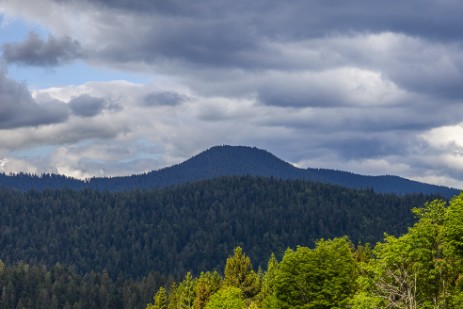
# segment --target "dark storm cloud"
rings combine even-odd
[[[127,12],[139,14],[154,14],[175,17],[200,17],[202,18],[210,16],[226,16],[230,12],[234,13],[239,12],[244,13],[243,9],[249,10],[253,8],[262,10],[265,8],[274,4],[272,1],[264,1],[258,0],[250,2],[241,0],[232,2],[224,0],[211,1],[207,0],[188,1],[182,0],[155,1],[137,0],[83,0],[80,2],[85,2],[90,3],[100,9],[109,9],[121,12]],[[52,0],[58,3],[71,3],[75,0]]]
[[[339,0],[329,1],[213,1],[112,1],[97,0],[87,2],[107,14],[102,14],[94,29],[98,34],[93,41],[105,43],[96,45],[89,52],[97,61],[107,64],[126,64],[135,63],[151,66],[159,72],[182,77],[190,83],[204,83],[204,88],[231,70],[246,72],[264,73],[270,71],[319,71],[335,67],[352,66],[380,72],[400,87],[416,93],[424,92],[437,96],[461,97],[463,93],[460,86],[463,81],[462,62],[459,41],[463,35],[463,20],[457,12],[463,11],[463,4],[455,0],[441,1],[422,0],[410,1],[387,1],[355,0],[348,3]],[[272,105],[291,105],[296,106],[324,104],[329,101],[336,106],[337,102],[318,98],[325,96],[326,92],[307,91],[290,85],[291,89],[271,90],[267,93],[257,90],[261,102]],[[402,48],[399,43],[394,51],[383,51],[372,43],[366,48],[352,43],[361,35],[392,33],[399,37],[410,38]],[[450,60],[447,66],[439,65],[443,54]],[[432,46],[438,46],[434,52]]]
[[[408,145],[410,142],[410,135],[406,140],[403,135],[402,137],[392,134],[375,135],[373,134],[368,135],[366,134],[359,134],[344,138],[340,138],[324,145],[321,143],[320,147],[328,149],[341,155],[344,159],[351,160],[359,160],[369,158],[380,158],[385,156],[398,155],[408,155]]]
[[[317,135],[332,134],[346,140],[351,140],[350,137],[359,134],[364,136],[377,135],[388,132],[398,133],[397,139],[405,138],[406,134],[417,134],[436,127],[458,124],[461,120],[461,115],[463,111],[463,106],[455,104],[444,105],[440,108],[419,102],[415,104],[405,104],[399,107],[349,107],[327,108],[323,107],[295,108],[271,107],[271,111],[260,117],[258,121],[259,125],[271,128],[285,128],[311,135]],[[338,142],[334,142],[332,146],[337,148]]]
[[[463,97],[463,68],[454,63],[439,63],[439,59],[435,59],[435,62],[425,63],[418,65],[410,65],[404,62],[403,67],[390,68],[389,77],[403,88],[417,93],[428,94],[435,97],[435,99],[444,98],[452,100],[461,100]],[[447,59],[452,62],[456,59]],[[434,61],[430,59],[429,61]]]
[[[427,0],[405,1],[394,0],[388,1],[354,0],[347,3],[341,0],[329,1],[306,1],[300,0],[285,2],[270,0],[244,1],[218,1],[202,0],[194,1],[97,0],[86,2],[105,14],[100,14],[100,24],[91,30],[104,32],[95,41],[105,43],[94,47],[94,51],[101,61],[137,62],[154,63],[159,66],[173,65],[169,69],[179,69],[179,66],[190,66],[196,69],[214,68],[212,69],[235,68],[247,70],[276,69],[284,69],[290,61],[287,56],[272,48],[272,43],[288,44],[290,49],[291,43],[343,34],[394,32],[416,37],[427,38],[433,41],[458,41],[463,35],[463,20],[459,13],[463,8],[463,4],[457,0],[435,1]],[[59,3],[72,3],[77,6],[77,2],[69,0],[54,0]],[[306,63],[299,63],[300,67],[306,67]]]
[[[207,22],[213,20],[228,22],[232,21],[243,37],[250,34],[248,26],[253,24],[253,31],[260,37],[279,40],[284,39],[295,40],[318,37],[333,33],[356,32],[380,32],[389,31],[410,34],[414,36],[431,37],[437,40],[459,40],[463,34],[463,22],[460,14],[463,4],[459,1],[453,0],[439,1],[427,0],[407,1],[395,0],[387,1],[353,0],[347,3],[343,0],[327,1],[322,0],[314,1],[299,0],[288,2],[284,2],[273,0],[264,0],[248,1],[244,0],[230,1],[212,1],[208,0],[190,1],[152,1],[138,0],[134,1],[126,0],[97,0],[88,2],[103,8],[112,9],[135,14],[174,17],[179,25],[192,20]],[[227,34],[235,35],[231,31]]]
[[[396,0],[386,1],[352,0],[347,3],[343,0],[326,1],[322,0],[311,1],[299,0],[287,2],[272,0],[265,0],[248,1],[244,0],[228,1],[223,0],[215,1],[205,0],[189,1],[172,0],[168,1],[124,0],[93,0],[88,2],[100,7],[139,14],[152,14],[177,17],[186,17],[201,20],[206,20],[211,18],[223,19],[232,16],[236,19],[236,24],[240,25],[244,21],[255,20],[254,24],[259,25],[257,30],[268,37],[290,37],[294,39],[305,37],[315,37],[335,32],[356,31],[365,31],[376,32],[389,31],[407,33],[420,36],[433,37],[437,39],[459,39],[463,33],[461,14],[463,4],[456,0],[437,1],[429,0],[406,1]],[[54,0],[60,3],[71,2],[71,0]]]
[[[280,86],[271,84],[261,89],[260,88],[257,98],[259,102],[266,105],[288,107],[325,107],[327,108],[345,105],[345,99],[336,95],[334,91],[330,92],[325,90],[319,89],[315,86],[307,85],[284,84]]]
[[[107,103],[105,99],[84,94],[74,98],[68,103],[73,113],[78,116],[85,117],[92,117],[98,114],[106,107]]]
[[[158,92],[153,92],[146,95],[143,99],[143,105],[148,106],[155,106],[166,105],[171,106],[178,105],[190,99],[186,96],[174,91],[160,91]]]
[[[22,127],[27,127],[44,125],[58,123],[65,121],[69,115],[69,111],[64,103],[56,101],[51,101],[38,104],[32,97],[26,86],[8,78],[5,72],[0,69],[0,129],[10,129]]]
[[[79,43],[67,37],[56,38],[50,35],[47,40],[43,40],[37,33],[31,32],[23,42],[17,43],[8,43],[3,46],[3,58],[9,63],[14,63],[23,65],[42,66],[48,67],[62,65],[82,56],[82,52]]]
[[[125,20],[116,22],[109,19],[106,23],[115,31],[105,34],[106,44],[97,48],[94,55],[103,62],[108,61],[121,63],[140,62],[157,65],[171,71],[180,68],[181,70],[210,68],[219,69],[226,69],[232,67],[246,67],[251,68],[259,65],[259,61],[255,61],[254,56],[260,48],[258,38],[253,36],[250,31],[231,21],[214,20],[176,19],[161,17],[160,20],[156,19],[145,18],[141,27],[135,23],[131,25],[124,25]]]

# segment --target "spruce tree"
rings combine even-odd
[[[228,258],[227,259],[224,273],[225,273],[224,285],[238,288],[242,290],[244,298],[250,298],[257,294],[259,290],[259,282],[257,274],[254,271],[251,262],[250,258],[244,253],[243,254],[241,246],[234,249],[234,255]]]

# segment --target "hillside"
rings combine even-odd
[[[236,146],[215,146],[177,165],[144,174],[120,177],[102,178],[93,178],[85,182],[57,175],[48,175],[38,176],[21,174],[12,176],[0,175],[0,186],[14,188],[22,190],[34,189],[38,190],[67,188],[79,190],[86,188],[101,189],[112,191],[125,191],[135,189],[164,188],[170,186],[227,176],[243,176],[247,175],[269,177],[281,179],[297,179],[338,185],[358,189],[372,189],[377,192],[383,193],[407,194],[412,193],[435,194],[448,198],[458,194],[459,190],[451,188],[422,183],[395,176],[365,176],[342,171],[312,168],[300,169],[278,158],[269,152],[254,147]]]
[[[48,265],[62,264],[72,266],[81,274],[106,270],[113,276],[132,277],[141,277],[152,271],[168,274],[181,275],[189,270],[196,272],[207,269],[223,269],[222,263],[236,245],[242,245],[258,265],[265,265],[267,257],[273,252],[281,256],[286,248],[312,244],[315,239],[348,235],[355,242],[375,242],[381,240],[384,232],[396,235],[404,232],[414,221],[410,208],[424,205],[425,201],[433,200],[432,196],[414,195],[401,196],[377,194],[370,190],[353,190],[337,186],[294,180],[280,180],[261,177],[242,176],[221,178],[158,190],[137,190],[125,192],[55,190],[21,192],[14,190],[0,189],[0,259],[9,264],[20,260]]]

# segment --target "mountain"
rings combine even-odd
[[[365,189],[370,188],[379,193],[408,194],[412,193],[437,194],[448,198],[459,194],[459,190],[442,186],[431,185],[410,180],[396,176],[367,176],[335,170],[310,168],[306,169],[300,169],[284,161],[267,151],[253,147],[224,145],[213,147],[177,165],[144,174],[124,177],[104,178],[94,178],[90,180],[91,187],[112,190],[123,190],[140,188],[164,187],[226,176],[246,176],[244,175],[271,177],[281,179],[300,179],[304,180],[338,185],[356,189]]]
[[[295,167],[266,151],[254,147],[236,146],[215,146],[177,165],[140,175],[108,178],[94,178],[90,180],[90,185],[94,188],[123,190],[127,188],[149,188],[156,187],[160,188],[202,180],[212,179],[227,176],[255,176],[272,177],[280,179],[304,179],[304,171]]]
[[[437,194],[447,198],[460,194],[457,189],[417,182],[396,176],[367,176],[336,170],[310,168],[304,169],[298,168],[278,158],[267,151],[253,147],[239,146],[224,146],[213,147],[177,165],[139,175],[104,178],[94,178],[84,181],[53,175],[34,176],[30,175],[0,175],[0,186],[16,188],[22,190],[32,189],[41,190],[48,188],[69,188],[74,189],[93,188],[114,191],[123,191],[135,189],[161,188],[203,180],[212,179],[225,176],[261,176],[282,179],[297,179],[332,184],[357,189],[365,189],[370,188],[379,193],[408,194],[412,193]]]

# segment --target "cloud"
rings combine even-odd
[[[93,97],[87,94],[84,94],[77,97],[74,97],[69,103],[70,108],[75,115],[83,117],[92,117],[98,114],[104,109],[107,104],[105,98]]]
[[[353,68],[343,68],[318,72],[297,72],[273,74],[269,74],[267,80],[264,80],[258,89],[258,99],[263,103],[268,105],[296,107],[299,106],[329,107],[344,106],[366,106],[370,107],[383,106],[395,106],[403,97],[405,93],[392,82],[384,78],[379,73],[372,71],[364,70],[352,67]]]
[[[21,147],[33,143],[45,144],[54,139],[61,149],[54,162],[70,173],[88,175],[93,171],[109,174],[129,172],[123,162],[132,162],[137,168],[148,162],[155,168],[177,163],[214,144],[243,144],[265,148],[287,160],[314,167],[329,167],[371,174],[398,173],[402,176],[440,181],[447,175],[452,183],[460,183],[458,175],[449,166],[461,166],[459,130],[445,130],[462,124],[463,102],[463,56],[461,40],[463,36],[462,2],[454,0],[435,1],[427,0],[372,2],[368,0],[335,1],[212,1],[206,0],[190,1],[99,0],[89,1],[43,0],[40,5],[26,0],[4,2],[5,14],[23,18],[40,25],[52,35],[47,39],[30,37],[21,43],[10,43],[3,49],[15,51],[9,62],[35,65],[30,54],[33,46],[40,47],[36,62],[43,66],[55,66],[83,56],[86,65],[147,75],[149,83],[142,85],[117,81],[36,90],[26,110],[34,110],[31,106],[47,107],[41,102],[69,102],[67,120],[33,130],[28,127],[8,131],[8,137],[0,137],[0,144]],[[136,156],[139,140],[146,140],[157,159]],[[104,156],[118,151],[109,145],[117,143],[136,149],[134,153],[111,157]],[[66,163],[72,152],[79,155]],[[49,94],[49,98],[38,96],[41,92]]]
[[[0,69],[0,129],[12,129],[22,127],[32,127],[63,122],[67,120],[69,116],[69,111],[67,107],[64,103],[57,100],[53,100],[39,103],[34,100],[26,86],[8,78],[5,71]]]
[[[36,162],[31,162],[27,160],[15,158],[2,158],[4,159],[0,159],[0,172],[3,173],[9,174],[10,173],[14,174],[19,172],[20,171],[24,173],[36,174],[40,174],[39,170],[37,168]]]
[[[429,36],[441,37],[441,39],[462,37],[461,19],[458,13],[461,8],[461,4],[458,0],[433,1],[429,0],[411,1],[404,2],[399,0],[393,0],[386,3],[372,3],[368,0],[352,0],[347,4],[341,0],[329,1],[309,1],[297,0],[290,3],[282,3],[276,0],[266,1],[259,0],[250,2],[244,0],[230,1],[218,1],[200,0],[193,3],[186,1],[159,1],[149,2],[142,0],[96,0],[90,1],[79,1],[90,3],[102,11],[109,10],[136,15],[146,15],[167,16],[180,19],[186,17],[201,20],[216,18],[224,20],[228,17],[237,17],[236,24],[245,24],[242,22],[254,18],[256,24],[261,25],[257,30],[265,33],[272,38],[284,35],[292,39],[306,36],[321,36],[327,33],[346,31],[359,31],[380,32],[385,31],[404,32],[420,35],[424,33]],[[61,5],[72,3],[72,0],[53,0]]]
[[[270,43],[293,43],[345,33],[351,34],[362,33],[402,33],[407,36],[428,38],[433,41],[454,41],[459,39],[463,32],[461,19],[457,13],[461,5],[455,1],[435,2],[431,1],[411,1],[406,3],[398,1],[372,5],[369,1],[364,0],[350,1],[348,5],[341,1],[327,3],[318,1],[294,1],[290,3],[283,3],[275,1],[256,1],[251,3],[242,0],[231,3],[226,1],[199,1],[191,4],[184,1],[154,2],[138,1],[90,1],[81,6],[90,11],[89,4],[94,5],[99,13],[89,20],[89,39],[99,45],[97,53],[100,57],[115,61],[139,61],[158,64],[167,60],[183,64],[217,67],[251,68],[261,65],[259,58],[266,59],[272,51]],[[71,1],[58,1],[62,5],[70,5]],[[270,58],[276,61],[277,52]],[[415,11],[419,2],[420,12]],[[77,29],[73,36],[78,36]]]
[[[88,178],[96,176],[112,176],[129,175],[136,173],[148,172],[159,166],[158,159],[155,154],[158,149],[149,143],[143,140],[135,140],[133,141],[120,141],[116,144],[112,141],[84,142],[75,144],[71,146],[61,146],[56,148],[49,158],[49,163],[56,167],[58,172],[73,176],[79,178]]]
[[[139,104],[133,102],[132,96],[136,97],[140,90],[138,86],[120,82],[98,83],[47,89],[35,90],[32,95],[25,86],[3,76],[9,83],[0,82],[4,89],[14,90],[14,85],[18,91],[7,93],[0,87],[0,126],[5,134],[0,134],[0,150],[11,151],[49,145],[70,145],[84,141],[105,140],[111,140],[124,135],[129,135],[132,130],[131,126],[137,123],[138,112],[143,115],[143,111],[138,108]],[[124,109],[132,105],[136,106],[134,113],[125,113]]]
[[[171,106],[180,104],[190,99],[188,97],[182,94],[178,93],[174,91],[159,91],[157,92],[152,92],[146,95],[143,99],[143,104],[146,106],[154,106],[169,105]]]
[[[69,37],[54,38],[51,34],[46,41],[40,38],[38,34],[34,32],[30,32],[26,39],[22,42],[18,43],[8,43],[3,46],[3,56],[6,62],[24,65],[39,66],[43,66],[47,67],[58,66],[72,61],[83,56],[81,48],[79,43]]]

